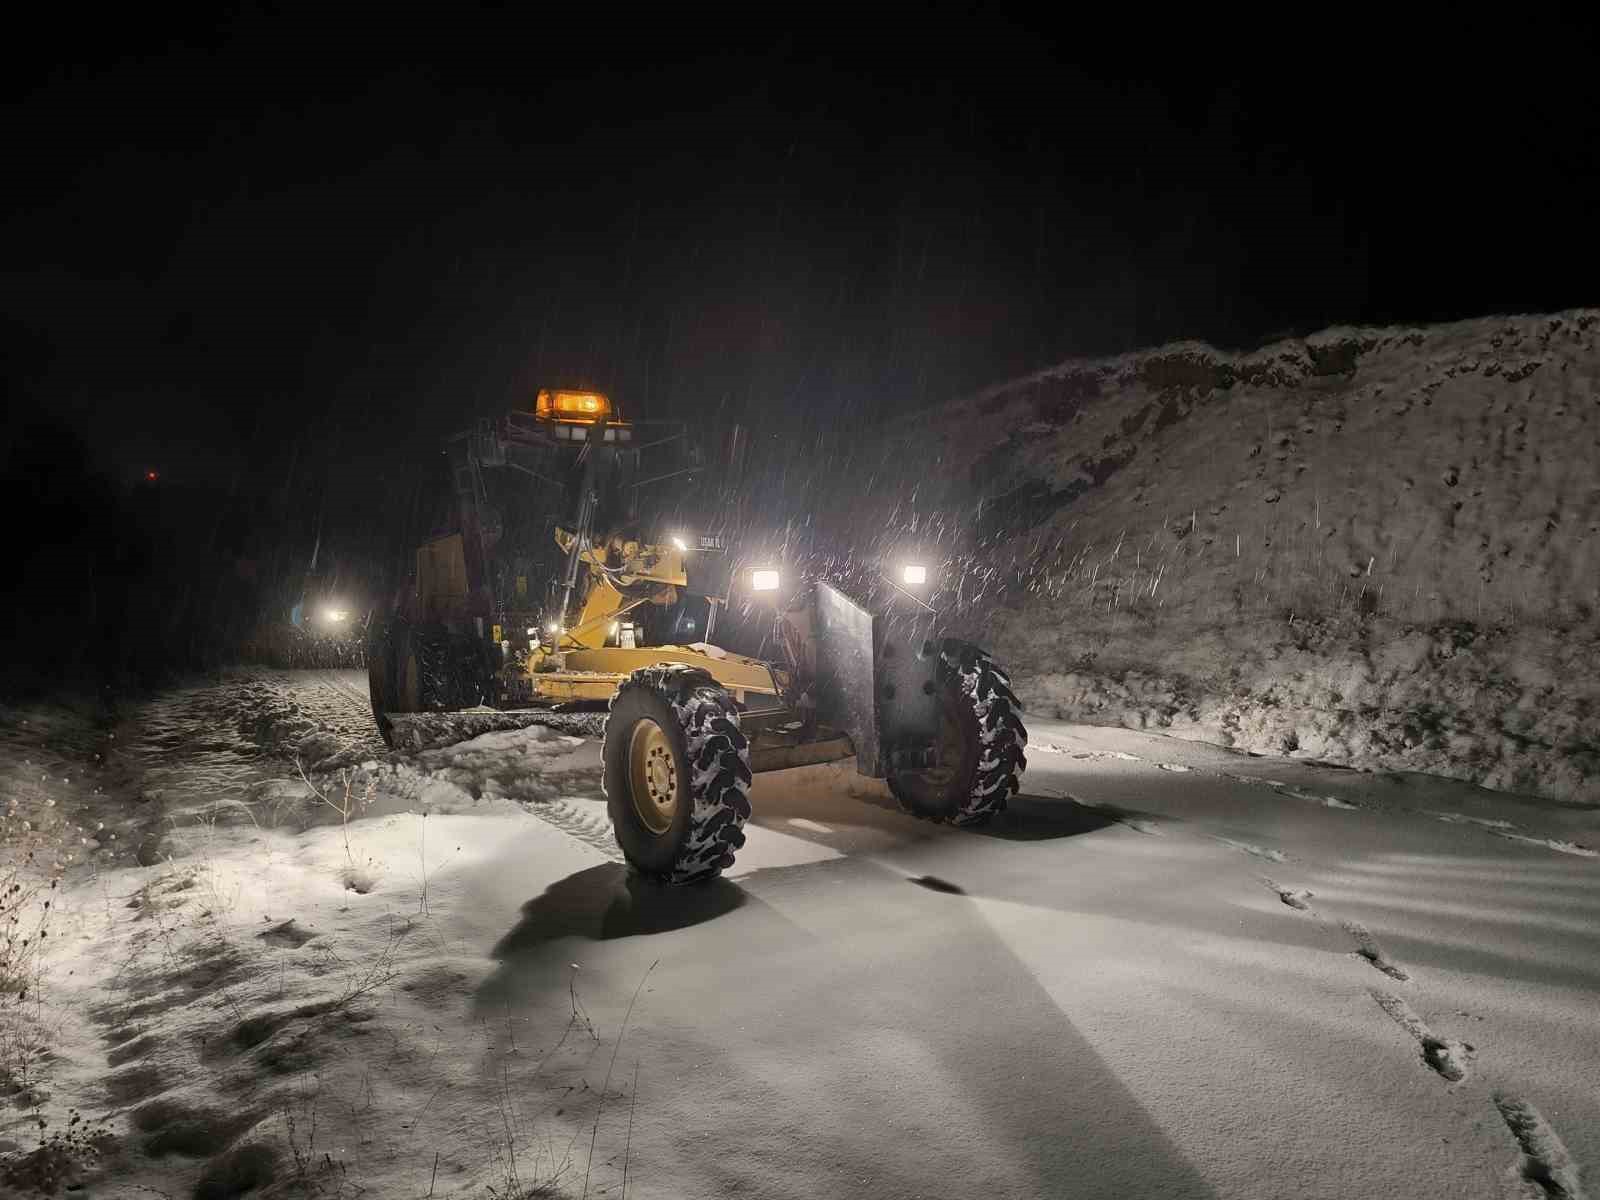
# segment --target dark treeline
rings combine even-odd
[[[344,588],[360,598],[365,590],[349,586],[351,571],[324,540],[304,495],[266,496],[239,480],[233,486],[143,478],[117,480],[96,464],[77,429],[45,415],[22,413],[8,422],[0,449],[0,499],[14,532],[0,587],[3,600],[4,678],[9,690],[31,691],[71,684],[147,689],[186,671],[210,669],[248,659],[282,665],[360,665],[359,637],[324,637],[290,624],[295,608]],[[363,607],[350,614],[356,628],[366,615]]]

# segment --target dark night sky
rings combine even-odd
[[[1392,10],[1300,9],[1244,26],[1165,25],[1152,8],[1127,25],[1027,27],[953,9],[868,27],[867,8],[764,31],[750,9],[739,21],[640,25],[621,8],[560,25],[543,15],[464,15],[455,6],[299,20],[259,8],[161,27],[105,25],[81,11],[9,50],[3,297],[10,397],[79,421],[106,468],[218,480],[242,463],[269,474],[307,445],[357,484],[471,417],[522,401],[540,381],[609,387],[635,415],[755,416],[775,423],[914,408],[1058,359],[1193,336],[1232,346],[1332,323],[1439,319],[1600,303],[1600,243],[1594,218],[1600,139],[1592,35],[1553,14],[1402,28]]]

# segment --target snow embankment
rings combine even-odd
[[[969,487],[970,540],[1000,568],[999,605],[971,612],[1037,714],[1162,730],[1250,750],[1445,774],[1499,788],[1587,802],[1600,801],[1600,438],[1600,310],[1492,319],[1421,329],[1337,329],[1239,356],[1188,343],[1047,370],[942,410],[899,453],[938,459],[952,508]]]

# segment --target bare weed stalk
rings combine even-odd
[[[571,1168],[571,1141],[559,1156],[548,1136],[542,1146],[535,1146],[531,1164],[524,1165],[520,1143],[535,1140],[524,1134],[523,1122],[512,1095],[507,1066],[502,1062],[502,1079],[497,1094],[497,1104],[504,1141],[497,1137],[491,1147],[491,1163],[498,1176],[497,1183],[487,1185],[486,1190],[491,1200],[532,1200],[560,1195],[559,1181]]]
[[[330,790],[318,787],[307,774],[300,760],[296,757],[295,764],[299,776],[318,802],[338,814],[347,863],[345,871],[346,887],[359,892],[370,890],[370,881],[356,861],[350,839],[349,826],[352,819],[361,814],[372,801],[376,785],[374,780],[369,778],[364,789],[358,793],[355,789],[355,779],[347,769],[338,773],[342,791],[336,797]]]
[[[48,797],[38,813],[24,818],[17,799],[12,797],[0,822],[0,1096],[19,1108],[37,1108],[40,1097],[40,1073],[47,1057],[45,986],[47,971],[46,949],[60,882],[69,860],[64,851],[65,826]]]
[[[587,1196],[590,1172],[592,1168],[594,1150],[600,1121],[602,1116],[610,1078],[637,998],[650,974],[660,962],[656,960],[647,968],[635,990],[624,1016],[602,1086],[594,1122],[591,1133],[591,1143],[589,1151],[589,1159],[586,1169],[583,1196]]]
[[[326,1149],[318,1153],[316,1145],[318,1109],[321,1089],[313,1089],[306,1100],[304,1122],[298,1119],[294,1103],[285,1103],[280,1112],[292,1161],[292,1178],[298,1195],[339,1200],[362,1195],[366,1188],[350,1180],[347,1164],[343,1160],[336,1161]]]

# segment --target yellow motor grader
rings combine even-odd
[[[713,536],[652,532],[636,516],[641,489],[660,480],[692,478],[693,466],[640,478],[647,448],[682,441],[683,431],[623,420],[602,392],[544,391],[533,405],[449,441],[457,525],[417,547],[413,581],[391,613],[371,622],[367,658],[374,715],[387,741],[418,714],[488,714],[515,724],[561,724],[576,714],[603,712],[603,784],[616,839],[631,868],[652,879],[682,884],[719,874],[743,843],[753,774],[853,757],[861,774],[884,779],[904,809],[920,817],[962,825],[982,824],[1004,808],[1024,768],[1027,737],[1007,674],[975,645],[936,634],[936,615],[916,591],[926,580],[925,564],[905,563],[873,610],[826,580],[785,579],[785,565]],[[504,519],[488,503],[484,472],[507,467],[564,492],[573,516],[552,530],[557,569],[542,604],[515,570],[496,570]],[[730,605],[750,627],[752,613],[773,658],[736,653],[713,642],[720,618],[730,627]]]

